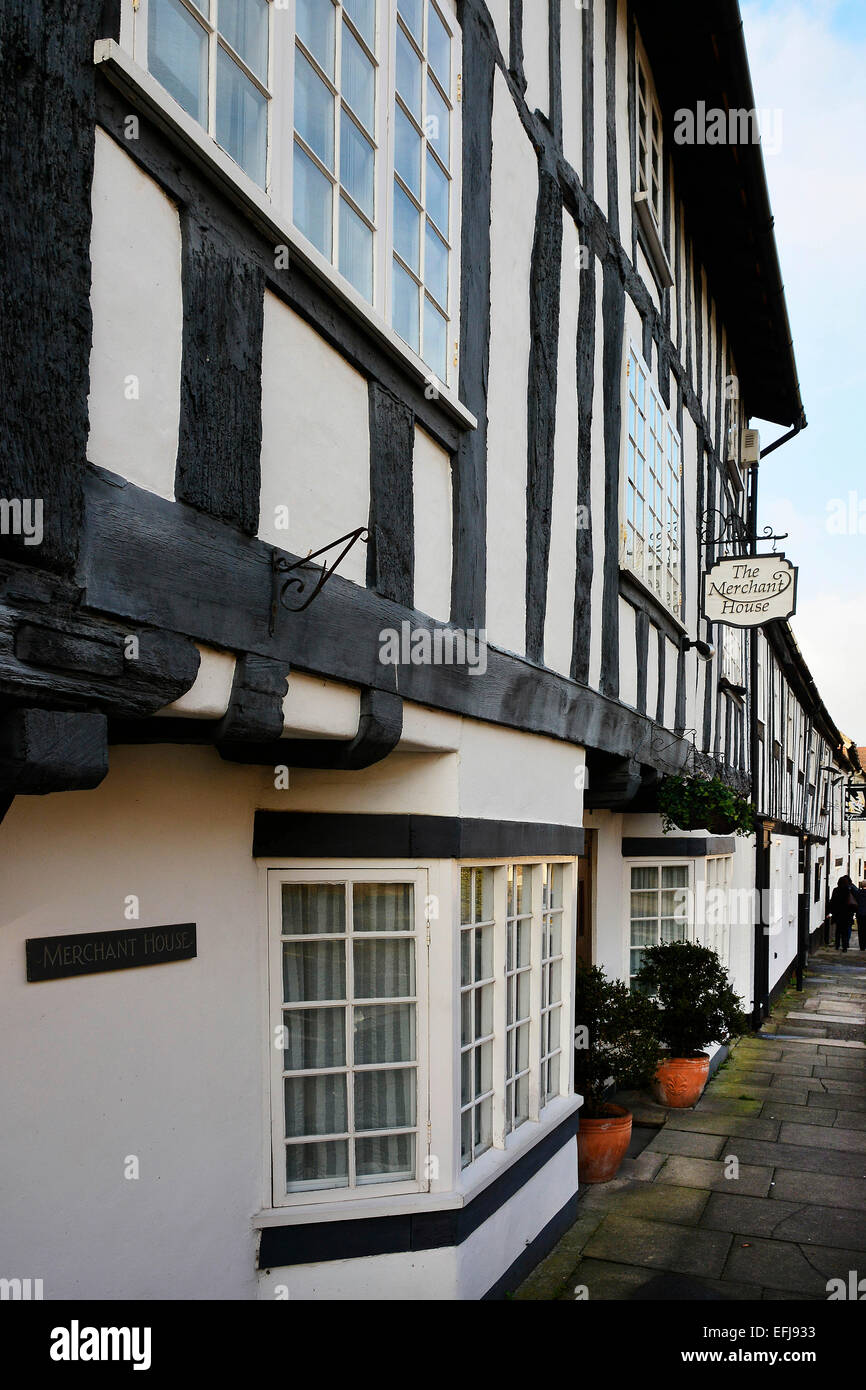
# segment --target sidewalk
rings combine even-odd
[[[573,1300],[581,1286],[589,1300],[668,1299],[826,1300],[828,1279],[866,1278],[866,954],[854,948],[846,955],[824,947],[811,958],[803,993],[790,990],[778,1001],[760,1036],[745,1037],[735,1047],[693,1110],[678,1111],[645,1104],[636,1110],[632,1147],[616,1179],[608,1184],[582,1187],[577,1222],[512,1297],[522,1300]]]

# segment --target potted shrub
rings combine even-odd
[[[584,1098],[578,1133],[579,1179],[585,1183],[607,1182],[615,1177],[631,1138],[632,1116],[630,1112],[605,1100],[612,1082],[618,1088],[648,1085],[658,1060],[658,1036],[654,1028],[657,1012],[653,1003],[640,994],[632,993],[622,981],[609,979],[599,967],[577,967],[575,1010],[575,1088]]]
[[[636,989],[653,997],[658,1011],[656,1033],[667,1049],[655,1072],[653,1090],[657,1100],[664,1105],[680,1108],[694,1106],[702,1093],[708,1079],[709,1057],[704,1050],[712,1042],[723,1043],[748,1029],[747,1019],[725,969],[713,950],[692,942],[676,942],[648,948],[644,953],[642,965],[635,979]]]
[[[746,836],[755,832],[755,807],[720,778],[690,777],[679,775],[664,777],[660,782],[658,796],[659,806],[665,834],[676,828],[687,830],[706,829],[715,834],[736,834]]]

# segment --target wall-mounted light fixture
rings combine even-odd
[[[682,647],[683,651],[694,649],[703,660],[708,660],[712,658],[715,650],[712,645],[701,639],[691,639],[687,637],[683,639]]]

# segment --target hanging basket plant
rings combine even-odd
[[[755,807],[719,777],[708,778],[695,776],[667,776],[660,781],[658,797],[659,807],[665,834],[675,829],[690,830],[705,829],[714,834],[733,834],[748,836],[755,831]]]

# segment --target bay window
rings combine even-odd
[[[504,1148],[515,1131],[542,1117],[544,1109],[555,1097],[569,1093],[570,1075],[564,1060],[570,1028],[564,982],[573,965],[571,933],[567,924],[574,919],[573,862],[516,863],[462,868],[460,886],[461,932],[461,1164],[465,1169],[490,1147]]]
[[[132,9],[132,56],[264,192],[280,217],[285,217],[343,281],[368,303],[444,385],[452,377],[456,347],[453,321],[458,300],[455,279],[458,144],[459,37],[452,0],[140,0]]]

